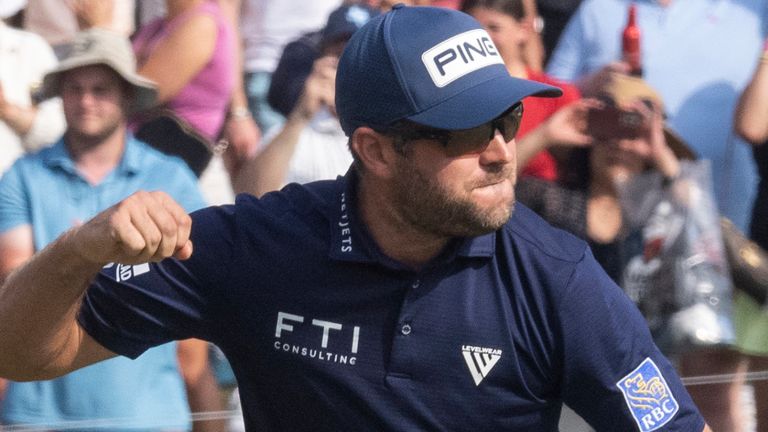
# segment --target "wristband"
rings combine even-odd
[[[230,110],[229,113],[229,118],[241,120],[242,119],[250,118],[251,116],[249,109],[247,107],[239,106],[240,107],[235,107]]]

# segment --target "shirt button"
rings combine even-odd
[[[412,329],[411,330],[411,326],[408,324],[404,324],[401,328],[401,333],[406,336],[410,334]]]
[[[412,288],[415,289],[419,288],[420,284],[420,280],[416,279],[412,284]]]

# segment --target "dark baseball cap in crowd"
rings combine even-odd
[[[408,7],[398,4],[389,12],[374,18],[353,35],[346,47],[339,63],[336,82],[336,107],[343,130],[349,136],[359,126],[386,127],[399,120],[405,119],[434,128],[449,130],[468,129],[490,121],[527,96],[555,97],[563,94],[560,89],[532,81],[511,77],[489,35],[475,19],[464,13],[449,9],[432,7]]]
[[[157,93],[155,83],[137,74],[135,57],[130,43],[126,37],[118,33],[104,29],[92,28],[77,33],[57,67],[45,75],[39,95],[40,100],[58,96],[60,91],[60,79],[65,72],[82,67],[94,65],[104,65],[112,69],[135,90],[129,103],[129,112],[137,112],[150,108],[155,104]]]
[[[379,10],[363,4],[354,4],[352,5],[343,5],[333,11],[329,16],[326,24],[321,33],[322,44],[327,44],[348,39],[372,18],[379,15]]]

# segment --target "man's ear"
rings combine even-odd
[[[359,127],[353,133],[351,139],[351,149],[356,154],[359,161],[363,166],[364,170],[375,176],[383,178],[389,178],[393,176],[395,168],[396,158],[401,157],[395,150],[392,142],[393,138],[379,133],[368,127]]]

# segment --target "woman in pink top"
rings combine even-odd
[[[166,0],[167,12],[166,16],[151,22],[139,29],[134,36],[133,44],[136,55],[140,74],[158,83],[159,102],[173,111],[201,134],[213,142],[217,140],[225,118],[234,83],[234,69],[236,62],[235,33],[231,23],[223,13],[216,0]]]

